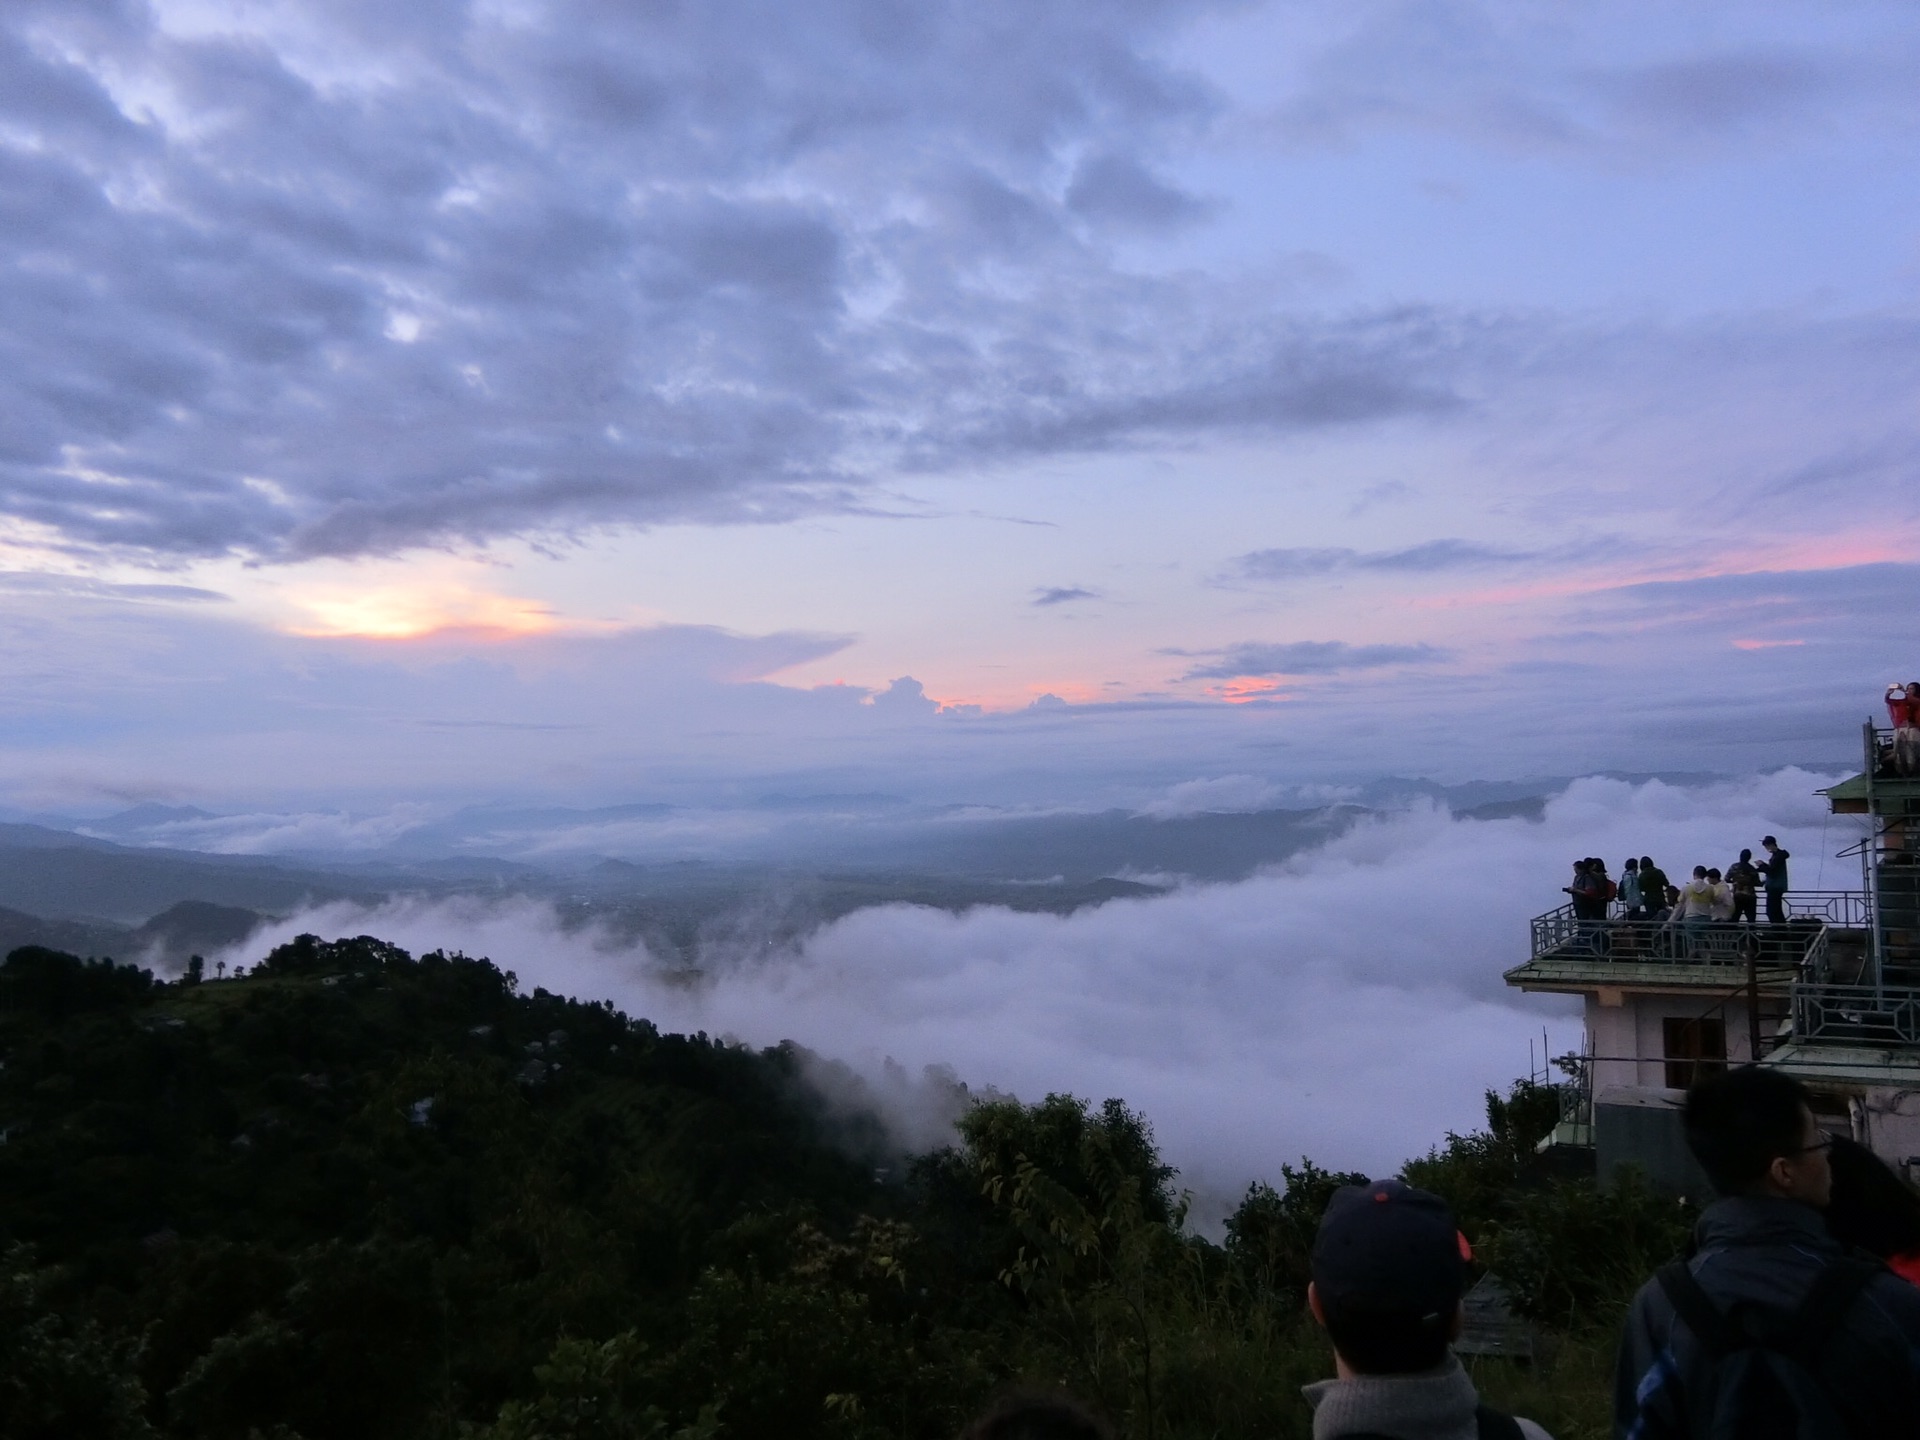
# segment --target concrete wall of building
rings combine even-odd
[[[1595,1093],[1594,1132],[1596,1175],[1603,1188],[1615,1184],[1623,1167],[1635,1166],[1649,1184],[1666,1193],[1684,1195],[1702,1205],[1713,1198],[1710,1184],[1686,1145],[1681,1111],[1682,1092],[1655,1087],[1619,1086]]]
[[[1899,1088],[1869,1087],[1864,1090],[1858,1113],[1865,1132],[1854,1136],[1912,1181],[1920,1181],[1920,1090]]]
[[[1586,998],[1585,1016],[1589,1053],[1596,1057],[1594,1079],[1596,1091],[1613,1086],[1664,1087],[1666,1058],[1664,1024],[1667,1019],[1695,1019],[1715,1006],[1715,996],[1610,994],[1604,991]],[[1745,999],[1729,999],[1712,1013],[1724,1023],[1729,1064],[1747,1063],[1752,1056]],[[1763,1042],[1770,1037],[1784,1012],[1778,1003],[1763,999],[1761,1010]]]

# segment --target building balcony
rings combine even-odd
[[[1795,979],[1814,974],[1856,979],[1865,954],[1866,896],[1856,891],[1794,891],[1787,894],[1788,922],[1779,925],[1683,924],[1612,918],[1602,921],[1578,920],[1569,904],[1532,919],[1530,960],[1506,972],[1506,982],[1522,989],[1578,993],[1624,990],[1647,992],[1706,989],[1723,992],[1747,982],[1750,963],[1762,990],[1784,994]]]

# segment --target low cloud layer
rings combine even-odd
[[[1432,665],[1447,659],[1446,652],[1430,645],[1352,644],[1335,641],[1303,641],[1282,643],[1248,643],[1231,646],[1215,654],[1219,657],[1188,669],[1183,678],[1192,679],[1331,674],[1412,665]]]
[[[910,1101],[887,1068],[949,1067],[962,1081],[1036,1098],[1052,1090],[1124,1098],[1147,1113],[1184,1180],[1217,1204],[1304,1153],[1324,1163],[1383,1171],[1480,1118],[1482,1090],[1522,1073],[1544,1027],[1556,1053],[1576,1047],[1580,1028],[1571,1001],[1521,998],[1504,988],[1500,971],[1525,959],[1528,916],[1555,907],[1573,857],[1650,853],[1675,874],[1695,863],[1723,864],[1765,832],[1778,834],[1795,856],[1795,886],[1838,888],[1855,879],[1850,863],[1821,859],[1853,838],[1811,793],[1821,777],[1791,770],[1698,790],[1585,779],[1552,800],[1541,822],[1461,820],[1432,807],[1362,824],[1274,871],[1240,884],[1183,889],[1155,899],[1119,901],[1069,916],[888,907],[861,910],[814,932],[795,948],[770,950],[752,934],[704,955],[698,984],[668,973],[653,957],[589,931],[564,932],[545,907],[397,903],[374,911],[343,906],[301,914],[227,958],[248,961],[298,931],[377,934],[415,951],[441,947],[488,955],[532,985],[615,1002],[668,1028],[735,1035],[758,1046],[793,1038]]]

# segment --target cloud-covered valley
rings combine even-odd
[[[1504,988],[1500,972],[1525,958],[1528,916],[1556,906],[1571,858],[1652,854],[1670,871],[1726,861],[1772,832],[1795,854],[1797,888],[1857,884],[1849,862],[1825,858],[1854,838],[1811,792],[1822,778],[1793,769],[1697,788],[1583,779],[1548,801],[1541,819],[1464,820],[1430,804],[1364,821],[1248,880],[1105,904],[1064,915],[892,906],[867,907],[789,941],[746,922],[703,951],[694,970],[589,926],[563,925],[545,904],[464,899],[321,907],[293,917],[224,957],[243,964],[294,933],[375,934],[418,952],[438,948],[488,955],[532,986],[612,1001],[665,1027],[731,1035],[760,1046],[791,1038],[864,1074],[917,1142],[937,1132],[937,1116],[923,1112],[939,1091],[913,1082],[926,1067],[942,1067],[969,1084],[1036,1098],[1050,1091],[1122,1096],[1153,1119],[1167,1153],[1211,1205],[1305,1153],[1323,1163],[1383,1170],[1479,1117],[1481,1091],[1523,1073],[1544,1029],[1556,1054],[1577,1047],[1579,1023],[1569,1001],[1519,997]]]

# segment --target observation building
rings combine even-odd
[[[1920,776],[1896,774],[1891,730],[1864,725],[1862,773],[1822,791],[1833,814],[1866,817],[1865,837],[1838,853],[1861,864],[1858,890],[1787,891],[1785,923],[1683,925],[1626,918],[1616,900],[1605,920],[1577,920],[1570,904],[1532,919],[1529,959],[1504,973],[1507,984],[1524,991],[1581,995],[1585,1013],[1583,1053],[1558,1063],[1571,1074],[1561,1088],[1561,1122],[1540,1148],[1589,1155],[1603,1183],[1623,1164],[1637,1164],[1656,1185],[1702,1195],[1707,1183],[1684,1144],[1679,1111],[1685,1089],[1701,1074],[1754,1060],[1790,1073],[1809,1087],[1820,1124],[1866,1144],[1910,1179],[1920,1183]],[[1689,857],[1672,878],[1682,884],[1696,860]],[[1789,875],[1806,873],[1798,856]]]

